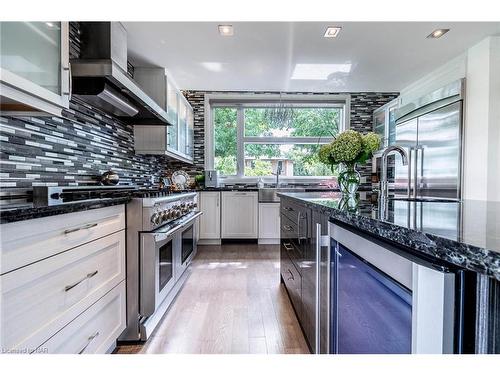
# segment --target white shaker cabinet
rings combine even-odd
[[[222,218],[221,235],[222,239],[254,239],[258,238],[258,192],[223,191],[222,194]]]
[[[258,240],[259,244],[280,244],[280,203],[259,203],[258,224]]]
[[[200,244],[211,242],[205,240],[213,240],[220,241],[221,235],[221,228],[220,224],[221,220],[221,212],[220,208],[221,204],[220,192],[200,192],[199,196],[200,198],[199,206],[203,214],[200,218],[199,233]]]
[[[25,113],[42,111],[59,117],[63,108],[68,108],[71,88],[69,57],[69,22],[0,22],[0,43],[1,47],[0,60],[0,102],[2,110],[14,113]]]

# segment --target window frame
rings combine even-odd
[[[334,137],[267,137],[245,136],[244,131],[245,122],[244,113],[244,108],[258,108],[277,103],[281,101],[308,108],[317,107],[326,108],[324,107],[340,108],[342,112],[340,123],[339,132],[349,129],[350,125],[350,95],[346,94],[233,94],[205,94],[205,170],[214,170],[215,164],[215,152],[214,109],[218,107],[235,107],[237,111],[237,136],[236,175],[220,175],[223,180],[234,182],[248,182],[253,180],[275,178],[271,176],[244,176],[244,143],[261,144],[317,144],[330,142]],[[324,180],[326,176],[282,176],[281,179],[290,182],[298,179],[299,182]]]

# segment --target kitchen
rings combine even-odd
[[[126,354],[325,354],[334,359],[345,354],[500,354],[500,202],[500,134],[498,101],[500,97],[500,22],[162,22],[121,20],[75,21],[1,22],[0,137],[1,146],[0,201],[0,346],[4,354],[114,354],[121,359]],[[394,49],[398,55],[397,66],[390,65]]]

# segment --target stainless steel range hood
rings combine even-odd
[[[128,123],[136,125],[169,125],[166,110],[156,103],[132,78],[127,71],[127,34],[123,26],[118,22],[80,22],[80,37],[81,43],[80,58],[71,60],[72,80],[72,95],[115,116]]]

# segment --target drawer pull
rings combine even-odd
[[[93,277],[98,274],[98,270],[95,271],[91,273],[89,273],[83,278],[77,282],[71,285],[66,286],[65,289],[66,292],[72,289],[84,281]]]
[[[100,335],[99,331],[98,331],[92,335],[88,337],[87,342],[84,347],[80,350],[78,354],[83,354],[84,352],[87,348],[92,342],[92,341]]]
[[[289,211],[294,211],[293,208],[286,206],[285,205],[284,210]]]
[[[289,225],[284,225],[284,226],[283,228],[288,231],[293,231],[293,228]]]
[[[288,281],[292,280],[293,282],[294,278],[293,273],[288,269],[289,274],[290,272],[290,278],[289,276]]]
[[[89,229],[97,226],[99,224],[97,223],[91,223],[93,224],[88,224],[81,227],[76,228],[72,229],[65,230],[64,233],[65,234],[67,234],[75,232],[81,230]]]
[[[287,251],[292,251],[293,249],[294,248],[290,245],[292,244],[287,243],[283,243],[283,245]]]

